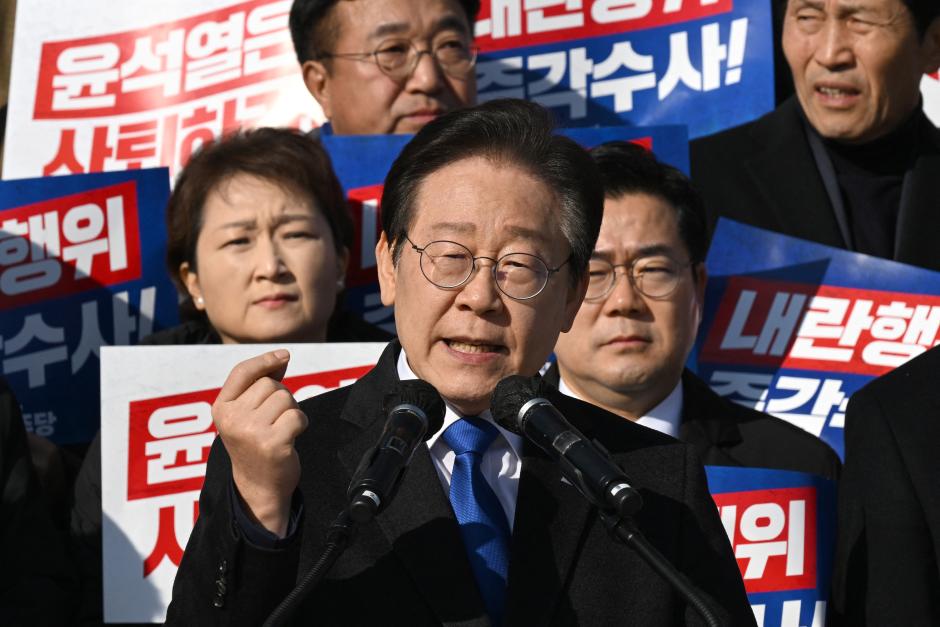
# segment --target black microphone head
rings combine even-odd
[[[444,402],[435,387],[426,381],[418,379],[400,381],[398,386],[394,391],[387,394],[384,399],[384,411],[387,416],[394,407],[403,404],[413,405],[421,409],[427,418],[428,424],[424,439],[425,441],[442,428],[445,411]]]
[[[498,383],[494,391],[491,401],[491,411],[495,421],[504,428],[512,432],[523,435],[520,412],[521,408],[532,399],[546,397],[545,390],[548,384],[544,382],[541,376],[537,374],[530,377],[519,375],[513,375],[505,378]]]

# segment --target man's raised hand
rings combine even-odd
[[[307,427],[308,421],[290,392],[280,382],[286,371],[290,356],[287,350],[280,349],[240,362],[230,372],[212,408],[213,419],[231,460],[233,477],[237,491],[250,517],[281,538],[286,534],[289,519],[291,498],[300,478],[300,461],[293,442]]]

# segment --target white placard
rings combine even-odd
[[[287,26],[290,0],[170,0],[116,3],[112,0],[89,0],[69,4],[54,0],[32,0],[17,4],[2,178],[26,178],[48,175],[165,166],[174,174],[202,142],[232,128],[288,125],[308,129],[323,122],[323,113],[304,85]]]
[[[940,126],[940,75],[934,75],[930,76],[925,76],[922,80],[921,87],[921,91],[923,95],[925,112],[935,125]]]
[[[292,356],[284,381],[299,400],[354,382],[374,365],[386,344],[382,343],[329,343],[321,344],[101,347],[102,427],[101,433],[104,614],[106,622],[164,622],[180,557],[194,525],[196,509],[209,448],[215,436],[209,408],[234,364],[274,348],[287,348]]]

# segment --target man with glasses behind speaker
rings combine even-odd
[[[589,286],[571,331],[559,337],[555,350],[557,361],[545,376],[564,392],[693,445],[705,464],[775,468],[808,472],[836,479],[841,463],[833,450],[818,438],[782,420],[732,403],[712,391],[705,382],[683,367],[699,328],[706,283],[704,260],[707,244],[702,203],[682,172],[659,162],[645,149],[625,142],[610,142],[590,151],[600,170],[605,192],[604,216],[596,247],[589,263]]]
[[[473,27],[480,0],[361,0],[340,2],[336,0],[294,0],[290,16],[291,34],[306,86],[320,105],[329,122],[320,132],[342,135],[367,134],[413,134],[429,121],[448,111],[474,104],[476,97],[476,49],[473,45]]]

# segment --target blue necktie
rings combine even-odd
[[[478,417],[465,417],[450,425],[441,436],[456,455],[451,481],[449,497],[457,519],[467,554],[487,611],[493,624],[501,625],[505,604],[508,567],[510,530],[505,513],[494,491],[486,481],[481,471],[482,456],[499,434],[495,426]]]

